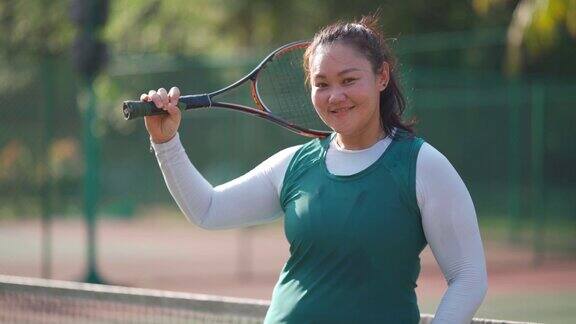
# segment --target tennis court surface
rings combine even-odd
[[[98,223],[98,270],[108,285],[91,285],[69,281],[80,281],[85,269],[84,232],[82,221],[77,219],[57,219],[53,226],[52,269],[51,277],[60,281],[45,281],[28,278],[41,276],[41,243],[39,227],[36,221],[4,221],[0,227],[0,273],[4,275],[0,288],[0,323],[256,323],[261,322],[279,271],[289,252],[280,224],[240,230],[218,231],[202,231],[179,217],[158,218],[145,217],[137,219],[120,220],[103,218]],[[548,262],[539,268],[531,266],[531,252],[521,249],[505,249],[486,242],[490,285],[487,298],[477,315],[482,317],[564,324],[566,321],[548,321],[549,317],[534,317],[528,313],[533,307],[510,304],[511,313],[495,312],[485,306],[500,297],[512,294],[529,296],[558,291],[567,293],[576,291],[576,267],[574,261]],[[433,312],[447,286],[429,250],[422,255],[422,272],[417,289],[422,312]],[[430,319],[423,315],[422,323]],[[564,314],[563,319],[572,316]]]

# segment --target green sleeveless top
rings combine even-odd
[[[415,189],[415,175],[417,155],[424,140],[399,131],[390,145],[378,160],[361,172],[348,176],[337,176],[330,173],[326,167],[325,158],[331,138],[313,140],[302,146],[294,155],[287,169],[280,196],[281,205],[285,213],[284,228],[290,247],[290,256],[281,273],[273,294],[271,304],[264,323],[418,323],[420,316],[415,293],[416,282],[420,269],[419,255],[427,243],[423,232]]]

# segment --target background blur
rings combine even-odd
[[[340,19],[349,20],[381,8],[381,25],[400,62],[398,73],[409,101],[408,115],[418,119],[418,134],[446,155],[463,177],[475,202],[489,263],[490,291],[478,316],[563,323],[576,318],[576,213],[576,142],[572,142],[576,120],[576,0],[505,0],[371,1],[301,0],[283,1],[245,0],[165,0],[69,1],[0,0],[0,109],[0,273],[75,280],[101,281],[128,285],[268,299],[287,252],[280,223],[243,230],[208,233],[186,224],[170,197],[149,146],[142,120],[124,121],[120,110],[122,101],[136,98],[146,90],[177,85],[186,93],[206,92],[222,87],[246,73],[272,49],[289,41],[311,38],[319,27]],[[281,148],[307,141],[277,126],[238,113],[197,111],[185,114],[180,133],[191,160],[214,186],[241,175]],[[433,312],[446,286],[428,249],[423,256],[423,277],[419,293],[423,311]],[[237,99],[249,103],[249,96]],[[276,244],[279,250],[266,251]]]

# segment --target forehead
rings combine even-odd
[[[309,59],[310,73],[313,75],[317,74],[336,73],[345,69],[354,68],[362,70],[369,70],[371,66],[367,58],[355,48],[353,46],[340,43],[331,43],[333,44],[319,45]]]

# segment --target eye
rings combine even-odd
[[[323,82],[318,82],[314,83],[314,86],[317,88],[323,88],[327,87],[327,83]]]
[[[357,80],[357,78],[346,78],[343,80],[343,84],[350,84]]]

